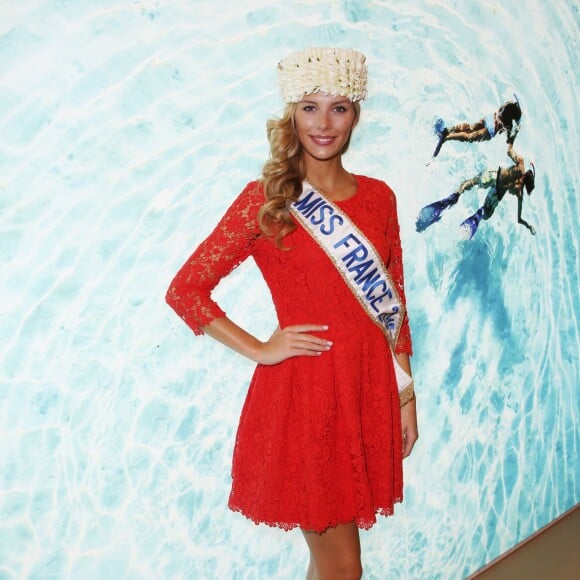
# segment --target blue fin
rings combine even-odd
[[[422,208],[416,221],[416,231],[420,232],[424,231],[428,227],[441,219],[441,215],[444,210],[454,205],[459,200],[459,193],[452,193],[448,197],[430,204]]]
[[[444,142],[447,135],[446,131],[444,129],[444,131],[440,136],[436,147],[433,154],[433,157],[437,157]]]
[[[467,240],[471,240],[477,232],[478,226],[482,218],[483,214],[483,208],[480,208],[477,212],[462,222],[460,226],[460,238]]]
[[[434,125],[434,129],[435,133],[440,138],[445,128],[445,122],[442,118],[438,118],[435,123]]]
[[[438,138],[438,142],[432,157],[437,157],[448,133],[447,128],[446,130],[445,122],[442,118],[438,118],[434,125],[434,131]]]

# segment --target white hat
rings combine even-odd
[[[321,92],[334,96],[343,96],[354,102],[364,100],[367,95],[367,67],[365,63],[366,59],[363,53],[353,49],[332,48],[328,47],[320,48],[312,47],[301,51],[292,53],[278,64],[279,84],[281,95],[286,102],[297,103],[306,95]]]

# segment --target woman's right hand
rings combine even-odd
[[[325,331],[329,328],[325,325],[304,324],[300,325],[288,326],[283,329],[277,328],[268,341],[261,343],[256,355],[255,362],[264,365],[275,365],[287,359],[298,356],[319,356],[324,352],[330,350],[332,342],[308,333]]]

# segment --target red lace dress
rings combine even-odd
[[[229,507],[253,520],[286,529],[295,527],[318,532],[341,523],[354,522],[361,528],[370,528],[376,521],[376,514],[392,515],[394,503],[402,500],[402,442],[398,394],[390,349],[380,328],[369,319],[328,258],[301,225],[284,240],[290,251],[279,250],[272,241],[261,235],[256,216],[264,200],[261,185],[253,181],[240,194],[210,236],[197,249],[175,276],[167,294],[167,301],[197,335],[213,319],[226,315],[209,296],[219,281],[250,255],[254,258],[270,290],[281,327],[305,323],[327,324],[330,328],[322,335],[334,343],[330,351],[316,357],[295,357],[273,366],[257,365],[241,415],[234,451]],[[383,182],[359,175],[356,195],[337,204],[368,237],[384,260],[403,300],[403,268],[394,193]],[[395,351],[411,353],[409,326],[405,318]]]

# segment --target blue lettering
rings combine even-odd
[[[334,212],[334,210],[331,206],[326,203],[317,208],[318,212],[318,217],[311,216],[310,220],[313,225],[318,225],[324,222],[325,218],[324,214],[326,210],[329,210],[332,215]]]
[[[359,244],[356,248],[352,250],[341,259],[345,262],[346,267],[349,268],[354,261],[361,261],[367,258],[368,254],[367,248],[363,244]]]
[[[379,312],[378,308],[376,306],[377,303],[381,303],[385,297],[392,298],[392,291],[388,288],[387,291],[380,295],[374,298],[370,298],[367,294],[367,299],[371,300],[371,306],[375,312]]]
[[[334,248],[338,248],[339,246],[344,245],[347,247],[351,247],[350,246],[348,242],[350,238],[355,241],[358,245],[360,242],[352,233],[348,233],[345,237],[340,240],[333,245]]]
[[[383,325],[387,330],[395,330],[396,324],[395,318],[399,309],[395,306],[392,313],[386,313],[380,314],[377,318]]]
[[[307,196],[300,200],[294,203],[294,207],[307,218],[314,210],[325,202],[324,198],[319,197],[314,199],[311,198],[317,194],[312,190]]]
[[[376,298],[372,294],[373,291],[380,286],[382,286],[382,290],[385,292],[389,292],[386,282],[383,280],[379,280],[374,284],[373,284],[367,292],[365,298],[368,300],[372,300]]]
[[[326,203],[324,199],[321,199],[314,203],[314,204],[312,208],[303,213],[303,215],[307,218],[311,216],[316,210],[317,209],[322,206]]]
[[[388,323],[389,315],[384,313],[382,314],[381,314],[377,317],[378,319],[383,325],[387,330],[388,328]]]
[[[359,285],[363,284],[363,291],[366,292],[369,288],[371,286],[375,284],[377,280],[382,276],[377,271],[376,267],[374,269],[364,275],[362,273],[355,277],[355,282]]]
[[[351,266],[348,270],[350,272],[356,272],[356,275],[354,279],[356,283],[357,278],[361,277],[366,271],[373,263],[372,259],[367,261],[360,264]]]
[[[342,225],[344,221],[340,215],[332,215],[329,220],[328,227],[327,229],[325,225],[321,226],[320,230],[322,234],[326,235],[330,235],[334,232],[335,226],[336,221],[338,226]]]

